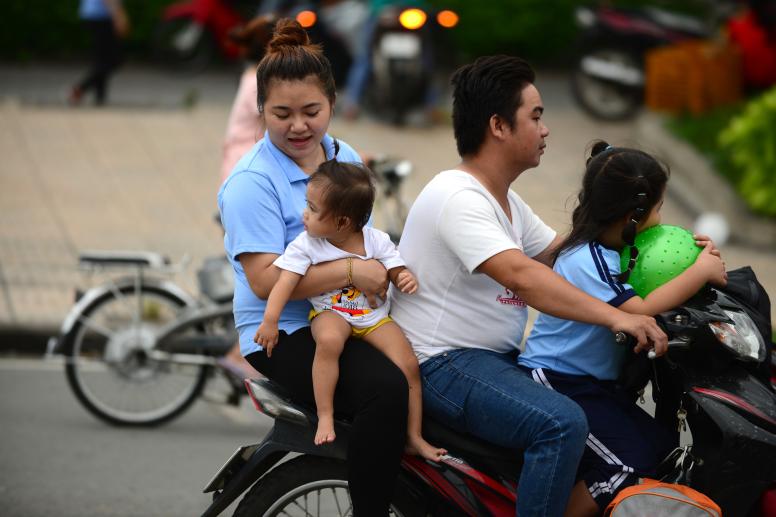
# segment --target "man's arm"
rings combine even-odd
[[[559,235],[556,235],[552,242],[540,253],[532,258],[537,261],[549,267],[552,267],[552,256],[555,251],[563,242],[564,238]]]
[[[511,249],[496,254],[478,266],[477,271],[487,275],[517,294],[530,305],[540,311],[560,318],[604,326],[615,332],[622,331],[634,336],[638,342],[637,349],[649,348],[651,341],[659,355],[665,351],[667,340],[666,336],[651,317],[627,314],[587,294],[573,286],[545,265],[528,257],[519,250]]]

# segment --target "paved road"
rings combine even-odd
[[[0,436],[0,487],[1,515],[8,517],[67,516],[78,517],[188,517],[201,514],[210,502],[210,496],[202,493],[203,487],[238,446],[260,441],[271,425],[271,420],[255,411],[249,400],[244,399],[240,408],[199,401],[186,413],[168,425],[153,429],[130,429],[110,427],[95,419],[80,406],[66,385],[61,361],[50,361],[0,358],[0,413],[2,417]],[[217,381],[208,390],[214,398],[222,387]]]

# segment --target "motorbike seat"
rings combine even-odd
[[[496,445],[469,434],[457,431],[425,415],[423,422],[423,435],[428,442],[437,446],[446,448],[450,454],[464,458],[474,467],[491,475],[495,473],[506,479],[516,480],[521,470],[523,454],[521,450],[507,448]]]
[[[169,258],[158,253],[146,251],[137,251],[92,250],[79,253],[79,264],[83,265],[116,266],[132,266],[157,268],[166,266],[170,264]]]
[[[423,422],[423,432],[426,440],[437,446],[446,448],[453,455],[463,458],[475,468],[482,470],[490,475],[497,475],[507,479],[516,480],[522,465],[522,451],[498,446],[468,434],[459,432],[425,415]],[[304,415],[309,425],[314,426],[316,421],[315,408],[293,399],[289,391],[278,384],[268,379],[251,379],[249,382],[271,392],[291,408]],[[346,436],[350,429],[351,423],[350,419],[340,414],[334,414],[339,436]]]

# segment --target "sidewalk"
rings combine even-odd
[[[48,336],[55,334],[73,300],[75,288],[90,285],[77,267],[78,251],[90,249],[150,250],[166,254],[175,262],[188,253],[191,259],[189,269],[175,278],[188,292],[196,293],[195,271],[205,257],[222,254],[221,230],[213,223],[222,136],[237,81],[236,75],[226,70],[186,79],[143,68],[122,69],[111,89],[112,104],[102,110],[86,106],[76,109],[65,106],[66,91],[82,70],[64,66],[10,67],[0,65],[0,288],[0,351],[41,352]],[[562,233],[568,228],[570,201],[579,187],[586,145],[594,138],[604,138],[617,145],[637,145],[652,151],[656,149],[640,139],[634,124],[602,124],[585,117],[569,98],[566,77],[540,74],[540,87],[547,110],[545,118],[551,130],[548,149],[541,166],[517,180],[515,189],[546,222]],[[334,121],[332,132],[360,150],[405,156],[416,166],[405,186],[408,199],[412,199],[436,172],[454,166],[458,160],[450,127],[396,129],[364,118],[356,122]],[[776,249],[752,248],[733,243],[722,248],[729,268],[751,264],[772,296],[776,299]],[[665,221],[691,228],[695,215],[675,193],[672,180],[663,216]]]

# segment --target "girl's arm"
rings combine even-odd
[[[290,295],[291,300],[301,300],[328,291],[346,286],[348,275],[347,259],[340,259],[311,266],[300,280]],[[253,292],[261,299],[268,299],[270,292],[277,281],[281,270],[272,264],[279,255],[268,253],[242,253],[238,257]],[[388,277],[386,269],[378,260],[352,260],[352,284],[365,294],[373,308],[377,306],[377,297],[384,298],[387,288]]]
[[[678,276],[650,293],[643,299],[637,296],[632,297],[618,307],[622,310],[634,314],[655,315],[675,307],[683,303],[701,289],[707,282],[717,285],[724,286],[727,278],[724,268],[724,264],[710,241],[707,241],[703,250],[697,258],[695,263]]]
[[[302,277],[302,275],[286,270],[282,270],[278,278],[269,295],[262,322],[258,328],[255,336],[254,341],[264,347],[269,358],[272,351],[278,340],[278,324],[280,316],[292,293]]]

